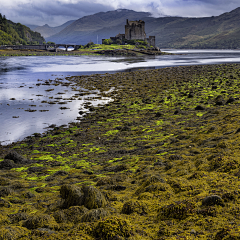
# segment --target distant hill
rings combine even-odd
[[[36,26],[38,27],[34,28],[34,31],[36,31],[40,33],[41,33],[41,35],[45,38],[51,37],[51,36],[56,34],[61,31],[68,26],[74,22],[75,22],[75,20],[71,20],[59,26],[55,27],[51,27],[47,24],[46,24],[43,26]]]
[[[52,36],[47,38],[47,41],[52,41],[58,43],[66,43],[87,44],[90,40],[96,43],[98,35],[98,43],[100,43],[102,38],[108,38],[117,34],[125,32],[126,19],[133,20],[138,20],[140,19],[145,21],[145,31],[148,36],[156,36],[156,45],[161,48],[234,48],[240,48],[240,7],[230,12],[215,17],[195,18],[173,17],[164,17],[156,18],[150,17],[151,14],[147,12],[136,12],[132,10],[122,9],[105,12],[100,12],[93,15],[82,17],[65,28],[60,32]]]
[[[36,32],[34,32],[29,28],[19,23],[15,23],[11,21],[6,19],[6,17],[0,14],[0,45],[9,45],[24,44],[22,45],[31,44],[42,44],[45,40],[41,35],[40,33]]]
[[[47,41],[52,41],[58,43],[67,43],[86,44],[91,40],[97,44],[97,34],[100,44],[102,38],[109,38],[110,36],[114,36],[120,32],[122,33],[125,31],[124,26],[126,23],[126,19],[141,19],[147,17],[151,15],[151,13],[145,12],[136,12],[132,10],[122,9],[117,9],[119,10],[105,12],[101,12],[91,15],[80,18],[60,32],[50,37],[46,38]]]

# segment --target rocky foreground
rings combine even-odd
[[[240,201],[239,197],[240,155],[240,111],[239,106],[240,64],[224,64],[219,65],[179,67],[124,73],[85,76],[67,78],[70,82],[88,89],[99,89],[103,96],[114,98],[113,102],[99,108],[89,107],[91,111],[80,123],[71,123],[69,127],[57,127],[43,135],[37,134],[22,141],[6,146],[0,146],[0,212],[0,239],[166,239],[240,239]]]

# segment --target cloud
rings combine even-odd
[[[24,24],[32,24],[43,25],[46,23],[52,26],[61,25],[67,21],[76,19],[102,11],[104,12],[114,10],[119,8],[132,9],[130,10],[151,12],[153,17],[159,17],[165,15],[172,16],[195,17],[217,16],[227,11],[230,11],[240,6],[239,0],[160,0],[151,0],[150,2],[145,0],[59,0],[55,1],[43,0],[10,0],[1,2],[1,13],[6,15],[8,19],[10,19],[15,22],[20,22]]]

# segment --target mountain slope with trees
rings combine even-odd
[[[16,45],[20,44],[24,45],[29,44],[42,44],[45,40],[41,35],[40,33],[32,31],[32,30],[24,25],[23,25],[19,23],[15,23],[11,21],[6,19],[7,18],[0,13],[0,45]]]
[[[137,12],[125,9],[114,10],[116,11],[102,12],[81,18],[71,24],[60,32],[48,38],[47,41],[52,41],[58,43],[64,43],[87,44],[90,40],[96,43],[101,43],[101,39],[106,39],[119,33],[124,33],[125,29],[126,19],[133,20],[138,20],[140,19],[145,21],[145,31],[148,36],[156,36],[156,46],[163,48],[231,48],[233,49],[240,48],[240,7],[230,12],[225,13],[219,16],[206,17],[202,18],[167,17],[154,18],[149,16],[152,14],[145,12]]]

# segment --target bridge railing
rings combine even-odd
[[[49,49],[56,50],[57,50],[58,47],[64,47],[66,48],[66,52],[69,47],[73,47],[75,51],[76,50],[79,49],[80,45],[68,44],[43,44],[41,45],[0,45],[0,49],[11,49],[15,50],[28,49],[47,50]]]

